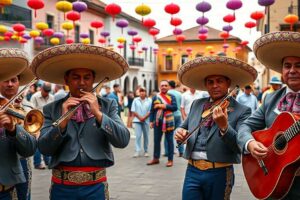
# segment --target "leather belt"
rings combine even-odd
[[[9,186],[1,185],[0,183],[0,192],[4,192],[8,191],[13,188],[13,186]]]
[[[226,163],[216,162],[212,162],[204,160],[191,160],[191,159],[187,162],[191,165],[199,169],[200,170],[206,170],[210,169],[219,168],[228,167],[234,165],[231,163]]]
[[[87,171],[72,171],[61,169],[53,169],[52,172],[52,181],[55,183],[69,185],[89,185],[97,183],[106,181],[106,170],[104,169],[86,172]]]

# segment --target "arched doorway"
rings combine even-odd
[[[124,90],[124,95],[128,95],[127,94],[130,90],[129,85],[130,81],[128,76],[126,76],[126,78],[124,80],[124,87],[123,92]]]
[[[137,88],[138,84],[138,80],[135,76],[133,80],[132,91],[133,89],[134,93]]]

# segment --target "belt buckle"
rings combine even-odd
[[[202,170],[206,170],[210,168],[209,163],[205,161],[201,160],[200,160],[198,164],[200,169]]]
[[[74,183],[79,184],[93,180],[92,179],[92,178],[91,174],[84,172],[73,171],[68,173],[68,179],[69,181]]]

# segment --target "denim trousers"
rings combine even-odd
[[[135,122],[133,124],[135,131],[136,138],[135,143],[135,150],[136,152],[140,152],[142,150],[141,143],[142,136],[143,136],[144,152],[148,152],[149,135],[149,131],[150,127],[149,128],[149,123],[145,123]]]
[[[31,198],[31,186],[32,170],[30,166],[30,159],[28,158],[21,158],[20,160],[23,170],[24,176],[25,174],[26,182],[24,183],[20,183],[15,185],[15,189],[17,194],[18,200],[30,200]]]
[[[39,150],[37,148],[36,151],[34,155],[34,162],[33,160],[34,164],[34,167],[39,167],[37,166],[41,165],[42,161],[42,155],[43,157],[44,161],[46,165],[48,165],[50,161],[50,156],[46,156],[41,154]]]
[[[173,160],[174,154],[173,155],[174,149],[174,131],[169,131],[165,133],[162,132],[162,128],[161,125],[159,126],[154,126],[154,157],[155,159],[159,159],[160,158],[161,148],[161,141],[163,134],[164,134],[168,144],[168,160],[171,161]]]
[[[175,130],[181,125],[182,121],[181,116],[174,116],[175,128]],[[165,154],[168,155],[168,143],[166,139],[166,137],[164,140]],[[184,151],[184,145],[182,145],[178,147],[178,151],[181,155]],[[174,143],[176,146],[176,141],[174,138]]]
[[[107,186],[106,182],[102,182],[104,183],[99,183],[91,185],[83,186],[79,186],[65,185],[53,183],[52,184],[50,191],[50,200],[105,200],[109,199],[108,194]]]
[[[182,200],[225,200],[229,200],[230,196],[234,183],[234,175],[233,166],[228,167],[218,168],[205,170],[201,170],[189,164],[186,171],[183,189],[182,196]]]

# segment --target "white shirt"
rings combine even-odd
[[[189,89],[187,92],[186,90],[186,92],[182,94],[181,104],[181,108],[184,108],[184,110],[187,116],[189,114],[190,108],[194,100],[202,98],[209,97],[209,96],[208,92],[204,91],[195,91],[195,92],[193,95]]]
[[[48,97],[44,98],[43,96],[42,98],[41,91],[39,91],[32,95],[32,96],[30,100],[30,101],[35,109],[38,109],[42,111],[42,110],[45,105],[50,103],[54,101],[54,96],[52,94],[48,94]]]

